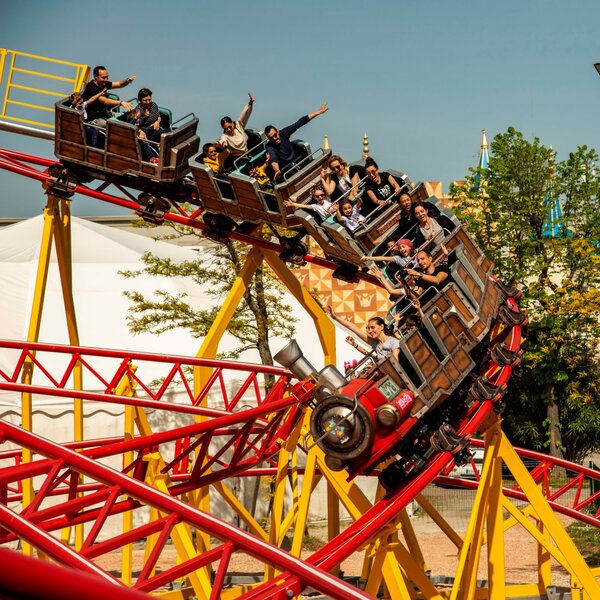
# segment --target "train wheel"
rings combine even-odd
[[[288,243],[283,242],[285,250],[279,254],[279,258],[285,261],[291,262],[298,265],[303,265],[307,262],[303,259],[308,252],[308,246],[302,241],[292,238],[290,242]]]
[[[342,262],[340,260],[339,266],[332,273],[332,277],[339,280],[351,283],[357,282],[358,280],[357,276],[358,268],[357,266],[350,263]]]
[[[206,226],[203,232],[204,235],[217,242],[224,243],[229,240],[229,236],[236,224],[234,220],[227,216],[213,213],[203,213],[203,221]]]
[[[406,466],[404,461],[399,460],[392,463],[383,469],[379,475],[379,481],[383,488],[390,491],[398,487],[406,477]]]

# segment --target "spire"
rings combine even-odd
[[[363,138],[363,160],[366,160],[369,156],[369,145],[367,133],[365,131]]]
[[[477,171],[475,175],[475,179],[472,191],[476,193],[480,192],[480,187],[482,183],[482,175],[481,171],[488,169],[489,163],[489,155],[487,138],[485,129],[483,128],[482,133],[480,151],[479,158],[477,166]]]
[[[324,137],[323,145],[322,149],[325,151],[331,150],[330,149],[330,147],[328,137],[326,134]]]
[[[486,130],[483,128],[482,133],[480,152],[479,158],[478,167],[483,169],[487,169],[489,165],[489,152],[488,148],[489,148],[486,135]]]
[[[549,180],[546,194],[544,198],[544,203],[547,209],[547,215],[542,227],[542,235],[545,237],[561,237],[562,233],[561,230],[562,210],[558,196],[555,190],[554,151],[550,145],[548,159],[548,172]]]

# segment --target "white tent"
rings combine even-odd
[[[191,260],[197,256],[193,250],[73,217],[72,224],[72,268],[73,290],[80,345],[87,346],[194,356],[200,344],[183,330],[167,332],[159,337],[148,333],[133,335],[127,329],[127,312],[132,302],[122,294],[126,290],[135,289],[148,296],[158,289],[168,289],[171,293],[186,292],[198,302],[202,301],[201,289],[182,279],[145,277],[125,279],[118,271],[140,269],[142,255],[147,251],[176,261]],[[1,316],[0,338],[22,340],[27,338],[42,239],[43,217],[39,216],[0,230],[0,312]],[[68,345],[69,339],[56,254],[53,248],[44,300],[39,341]],[[41,434],[56,440],[72,439],[72,419],[64,418],[73,404],[70,400],[36,396],[34,400],[34,428]],[[17,422],[20,416],[20,397],[18,393],[4,392],[0,394],[0,415]],[[16,351],[0,352],[0,369],[10,373],[14,367]],[[34,382],[46,383],[39,369],[34,372]],[[109,419],[101,419],[101,430],[110,429]],[[112,414],[120,413],[120,407],[109,407],[105,412]]]

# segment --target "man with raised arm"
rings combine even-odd
[[[328,111],[327,102],[324,102],[316,111],[302,117],[298,121],[280,130],[269,124],[265,129],[265,134],[268,139],[267,147],[266,147],[271,159],[271,166],[274,172],[273,179],[276,182],[281,176],[281,169],[295,160],[296,156],[295,152],[290,140],[291,135],[298,129],[316,117]]]
[[[115,82],[109,81],[107,68],[103,66],[96,66],[93,70],[93,80],[88,82],[82,94],[83,100],[87,101],[104,90],[116,89],[125,87],[135,80],[136,76],[131,76]],[[98,119],[105,119],[110,118],[110,110],[120,105],[128,112],[132,110],[131,103],[120,101],[101,95],[95,100],[86,105],[88,123]],[[101,126],[101,123],[96,123]]]

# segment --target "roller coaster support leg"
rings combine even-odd
[[[477,583],[477,575],[480,557],[480,553],[484,537],[484,526],[489,510],[492,514],[491,521],[495,523],[496,519],[497,504],[502,504],[499,500],[502,493],[501,484],[498,489],[492,489],[496,481],[493,476],[495,471],[494,465],[498,455],[498,444],[494,443],[491,450],[487,447],[480,480],[473,505],[471,517],[460,553],[456,576],[450,599],[454,600],[461,599],[470,600],[475,598]],[[497,539],[493,537],[494,548],[497,552],[500,544]],[[501,586],[504,587],[504,572],[498,575],[501,579]],[[490,442],[490,437],[491,433],[486,433],[486,441]],[[489,597],[498,598],[494,595]],[[498,579],[494,577],[494,582]]]
[[[408,519],[404,509],[398,516],[398,521],[390,522],[387,530],[376,535],[370,542],[367,551],[369,555],[366,563],[368,567],[363,574],[365,590],[375,594],[382,582],[386,585],[390,598],[406,600],[412,597],[409,591],[411,581],[420,589],[424,597],[430,599],[441,600],[442,597],[428,578],[424,570],[424,562],[420,549],[414,556],[399,539],[398,532],[403,522]],[[347,481],[343,472],[333,472],[327,468],[323,451],[316,446],[310,450],[309,456],[316,453],[316,463],[341,502],[353,519],[357,520],[373,507],[356,483]],[[410,533],[405,539],[410,540]]]
[[[488,576],[489,588],[486,596],[492,600],[502,598],[545,595],[551,582],[550,556],[556,561],[571,575],[572,598],[579,597],[600,598],[600,586],[544,496],[542,491],[530,474],[500,428],[500,419],[495,419],[486,432],[486,453],[469,524],[460,553],[456,577],[450,599],[471,599],[477,597],[476,580],[481,548],[486,541],[482,528],[487,524]],[[538,582],[534,584],[524,584],[507,587],[505,583],[504,552],[504,531],[518,523],[537,543],[538,561]],[[503,461],[530,504],[521,510],[502,494],[502,465]],[[509,514],[509,518],[503,522],[502,517],[503,510]]]
[[[27,339],[29,341],[38,341],[44,303],[52,244],[54,239],[57,258],[70,345],[79,345],[79,340],[72,289],[70,214],[70,200],[54,195],[50,189],[47,193],[48,199],[44,212],[44,220],[42,237]],[[81,399],[74,398],[74,441],[83,440],[83,404]],[[22,426],[29,431],[33,430],[32,413],[32,398],[30,393],[23,393],[22,398]],[[24,506],[29,504],[33,496],[32,482],[28,481],[24,485],[23,502]],[[74,370],[74,388],[81,390],[83,386],[81,366],[77,365]],[[24,370],[23,383],[31,383],[33,375],[33,362],[28,360],[27,368]],[[75,529],[75,547],[80,548],[83,541],[83,527],[79,524]],[[24,462],[29,462],[32,456],[26,449],[23,455]],[[70,536],[69,530],[64,530],[62,538],[66,542]],[[24,546],[25,553],[30,554],[29,548]]]
[[[486,455],[490,455],[490,466],[489,482],[490,492],[487,513],[487,531],[489,600],[502,600],[506,597],[505,582],[505,565],[502,494],[502,462],[498,455],[497,445],[499,441],[496,429],[492,428],[487,431],[485,436],[486,448]]]
[[[262,252],[258,247],[253,247],[248,254],[242,269],[235,281],[200,348],[196,356],[206,358],[215,358],[217,353],[219,343],[234,313],[249,285],[252,277],[262,262]],[[196,397],[200,394],[203,387],[210,379],[212,371],[206,368],[195,368],[194,373],[194,393]],[[206,512],[210,512],[210,505],[208,489],[203,488],[189,495],[195,498],[194,505]],[[206,533],[197,532],[197,542],[200,548],[206,551],[210,550],[210,538]]]
[[[336,364],[336,348],[335,327],[331,321],[326,315],[321,307],[306,289],[293,274],[283,261],[280,260],[276,253],[269,251],[265,251],[265,259],[273,271],[277,274],[281,281],[312,318],[324,352],[324,364]]]
[[[172,526],[171,537],[177,550],[178,562],[185,562],[197,557],[198,553],[195,548],[190,527],[184,522],[178,522]],[[152,453],[143,458],[149,462],[149,469],[146,481],[155,488],[169,496],[168,475],[162,473],[164,463],[158,453]],[[190,583],[196,597],[202,600],[207,600],[212,597],[211,592],[212,586],[209,572],[205,569],[198,569],[188,575]],[[153,549],[143,564],[155,564],[156,557],[152,557]],[[157,511],[159,517],[166,516]],[[163,548],[161,543],[158,548]]]
[[[544,549],[568,571],[571,576],[573,597],[581,591],[590,598],[600,598],[600,585],[596,580],[592,572],[546,500],[542,492],[501,430],[498,422],[495,427],[499,441],[500,455],[528,500],[538,522],[537,528],[516,509],[508,500],[504,498],[504,507],[536,540]],[[548,535],[541,535],[540,525],[544,528]]]

